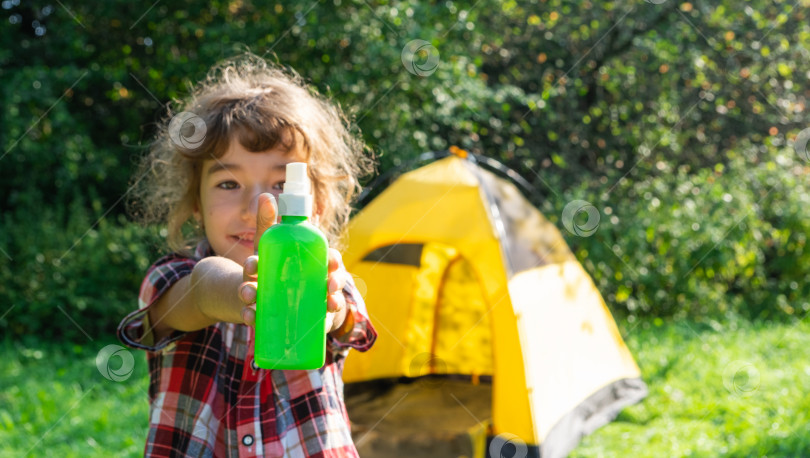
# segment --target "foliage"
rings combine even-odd
[[[135,307],[134,299],[145,271],[159,251],[159,241],[163,240],[154,228],[145,229],[127,222],[123,215],[92,221],[88,211],[76,202],[68,209],[46,207],[38,212],[37,224],[21,225],[17,223],[31,217],[22,209],[7,215],[0,222],[0,242],[13,239],[18,245],[12,256],[29,261],[0,264],[0,295],[11,305],[7,315],[0,320],[0,325],[14,336],[34,336],[48,340],[67,340],[78,342],[113,334],[118,321]],[[59,221],[67,221],[63,227]]]
[[[701,319],[730,313],[753,317],[786,319],[806,313],[808,274],[799,267],[805,262],[807,158],[793,152],[793,140],[805,124],[810,75],[801,65],[810,53],[807,1],[775,3],[758,0],[741,5],[730,0],[701,4],[674,1],[594,2],[587,0],[493,1],[280,2],[267,6],[244,0],[201,4],[187,0],[146,5],[118,0],[98,4],[3,1],[0,41],[0,146],[0,303],[15,306],[0,322],[0,330],[63,337],[54,306],[80,311],[77,321],[110,333],[123,312],[135,306],[135,290],[158,241],[157,229],[139,229],[126,219],[124,206],[136,159],[144,152],[167,102],[184,95],[215,61],[248,49],[293,67],[348,108],[385,171],[424,152],[454,144],[500,159],[536,185],[534,202],[557,222],[567,202],[582,198],[601,210],[602,223],[594,236],[567,238],[615,310],[630,317],[686,315]],[[435,47],[417,54],[415,65],[427,65],[431,51],[439,54],[438,68],[419,77],[403,65],[403,48],[417,38]],[[82,236],[97,220],[96,237]]]
[[[778,150],[767,162],[760,159],[757,148],[751,146],[730,153],[729,163],[691,173],[686,165],[675,168],[667,164],[667,174],[635,181],[625,200],[606,200],[597,233],[589,238],[571,237],[576,251],[609,303],[631,320],[640,315],[686,317],[736,317],[776,319],[805,315],[810,308],[810,287],[800,266],[810,262],[810,252],[806,247],[810,224],[801,214],[810,201],[806,167],[792,151]]]

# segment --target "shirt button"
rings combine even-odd
[[[251,363],[250,364],[253,370],[255,371],[259,369],[259,368],[256,364],[255,359],[251,359]]]
[[[254,442],[254,439],[252,435],[248,434],[247,433],[244,437],[243,435],[242,441],[243,445],[247,446],[251,446]]]

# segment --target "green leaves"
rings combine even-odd
[[[429,3],[415,1],[278,3],[267,6],[247,2],[214,2],[204,7],[189,1],[146,5],[118,0],[97,5],[51,5],[50,9],[10,3],[2,12],[8,33],[0,34],[0,146],[0,212],[3,216],[0,248],[8,252],[25,253],[27,235],[40,219],[35,209],[51,208],[55,227],[68,225],[71,217],[87,226],[58,239],[62,253],[106,211],[105,237],[132,237],[120,199],[127,191],[136,160],[153,137],[154,122],[165,113],[165,104],[185,95],[216,61],[249,49],[296,69],[323,92],[338,100],[358,125],[358,131],[379,157],[381,173],[424,152],[454,145],[502,160],[541,190],[532,199],[553,220],[570,199],[581,198],[614,212],[593,238],[569,240],[589,254],[582,259],[615,309],[631,314],[714,314],[708,303],[751,316],[788,318],[805,313],[801,295],[810,279],[796,263],[806,263],[804,211],[808,164],[791,156],[790,145],[797,132],[807,127],[809,73],[803,67],[810,44],[810,29],[803,9],[788,2],[643,2],[629,3],[562,0],[497,2],[493,0]],[[403,48],[412,40],[424,40],[438,52],[438,66],[428,75],[409,72],[402,63]],[[91,245],[85,237],[78,246],[98,251],[84,275],[102,276],[101,259],[125,255],[137,242]],[[68,282],[65,302],[92,308],[92,297],[76,293]],[[135,298],[135,275],[116,284],[116,289]],[[24,297],[25,292],[7,287],[1,299]],[[85,212],[81,218],[60,212],[75,205]],[[748,204],[725,217],[718,211]],[[37,36],[33,20],[46,30]]]

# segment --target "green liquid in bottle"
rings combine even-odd
[[[321,368],[325,361],[326,337],[328,241],[320,230],[308,222],[307,211],[295,211],[296,203],[292,197],[288,201],[291,211],[285,211],[285,205],[281,205],[282,222],[271,227],[261,236],[258,249],[258,286],[257,291],[254,359],[258,367],[266,369],[287,369],[306,370]],[[288,180],[291,175],[288,164]],[[289,215],[284,213],[300,213],[297,215]]]

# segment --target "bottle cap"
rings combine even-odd
[[[284,184],[283,191],[285,194],[304,195],[310,195],[310,181],[307,174],[307,164],[302,162],[294,162],[286,165],[286,181]]]
[[[307,174],[307,164],[302,162],[294,162],[286,165],[286,180],[283,187],[283,193],[279,195],[279,212],[281,215],[294,216],[303,216],[310,217],[312,209],[312,197],[310,191],[310,181]]]

